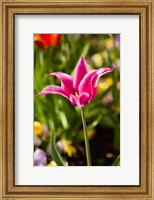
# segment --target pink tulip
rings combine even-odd
[[[51,76],[55,76],[61,80],[61,88],[60,86],[52,85],[46,87],[37,95],[40,96],[44,94],[59,94],[65,97],[75,106],[82,107],[90,103],[95,97],[97,93],[97,84],[99,77],[109,72],[111,72],[116,69],[114,68],[102,68],[95,70],[88,71],[88,68],[86,62],[83,57],[81,57],[77,64],[76,68],[75,69],[75,75],[74,79],[69,75],[65,73],[61,72],[55,72],[48,75]]]

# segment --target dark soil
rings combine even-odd
[[[96,131],[95,135],[92,140],[89,141],[90,146],[90,150],[92,162],[92,166],[111,166],[114,161],[119,154],[118,149],[117,151],[114,147],[114,134],[113,129],[101,127],[102,126],[98,126],[97,128],[96,126]],[[78,154],[75,156],[71,158],[68,158],[69,165],[76,166],[85,166],[87,165],[85,151],[84,149],[85,147],[84,141],[78,149]]]

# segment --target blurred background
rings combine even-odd
[[[46,76],[50,73],[59,71],[64,72],[73,76],[76,65],[81,55],[85,58],[89,68],[89,70],[96,69],[103,67],[113,67],[117,68],[114,72],[106,74],[99,79],[98,86],[98,92],[96,97],[90,104],[85,107],[85,114],[88,132],[92,162],[92,166],[110,166],[115,160],[120,153],[120,34],[34,34],[34,166],[56,166],[56,162],[53,160],[50,149],[51,123],[54,123],[56,134],[56,146],[59,152],[68,163],[69,166],[86,166],[86,157],[84,140],[80,110],[78,107],[74,107],[67,99],[59,95],[50,95],[36,96],[43,88],[49,85],[60,85],[59,79],[55,77]]]

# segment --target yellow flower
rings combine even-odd
[[[113,109],[118,115],[120,112],[120,105],[116,105],[118,106],[114,106]]]
[[[106,78],[106,82],[108,86],[109,87],[113,85],[113,79],[111,77],[107,77],[109,78]]]
[[[57,165],[55,161],[51,161],[47,166],[57,166]]]
[[[115,110],[117,113],[120,113],[120,105],[118,105]]]
[[[36,121],[34,123],[34,135],[41,135],[42,133],[42,126],[40,122]]]
[[[64,152],[68,154],[69,157],[72,157],[75,153],[76,155],[77,150],[76,149],[72,144],[72,141],[70,140],[62,139],[61,141],[64,147]]]
[[[103,63],[104,59],[103,55],[100,53],[96,53],[98,54],[94,54],[92,57],[92,60],[97,67],[101,67]]]
[[[99,95],[105,91],[110,87],[113,85],[113,79],[110,77],[107,78],[98,82],[98,95]]]
[[[95,129],[90,129],[87,131],[87,135],[89,140],[92,139],[95,134]]]
[[[114,46],[113,39],[111,38],[107,38],[105,41],[105,45],[106,49],[112,49]]]

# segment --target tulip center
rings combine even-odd
[[[77,92],[75,92],[75,97],[78,97],[79,96]]]

